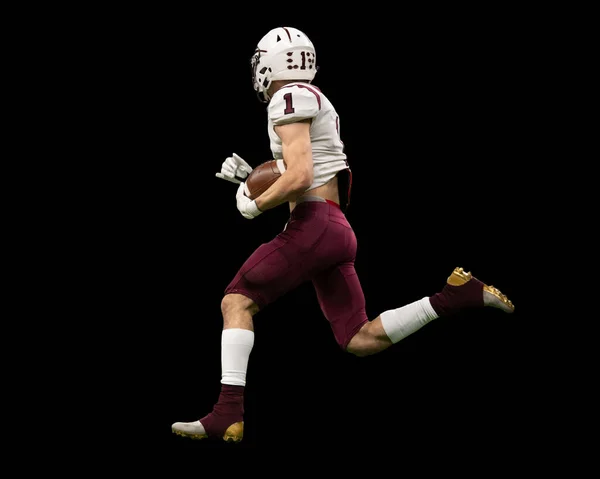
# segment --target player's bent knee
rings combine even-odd
[[[221,311],[224,317],[226,317],[237,312],[246,311],[253,315],[258,311],[258,307],[253,300],[241,294],[231,293],[226,295],[222,298],[221,305]]]
[[[364,357],[374,353],[371,347],[370,334],[369,334],[367,325],[366,325],[354,335],[348,344],[346,348],[347,352],[354,355],[358,357]]]
[[[369,348],[362,344],[353,344],[352,342],[347,345],[346,351],[358,357],[365,357],[370,355],[374,353]]]
[[[346,348],[346,351],[358,357],[365,357],[379,352],[387,348],[391,344],[389,340],[379,337],[378,333],[372,322],[368,322],[352,337]]]

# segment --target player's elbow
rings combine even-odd
[[[312,185],[313,179],[313,173],[312,168],[304,167],[298,167],[300,168],[295,168],[293,172],[290,172],[293,177],[291,184],[291,188],[293,195],[298,195],[302,194]]]
[[[313,177],[313,172],[312,168],[306,168],[301,174],[298,179],[298,190],[303,193],[305,191],[312,185],[314,176]]]

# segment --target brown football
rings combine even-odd
[[[247,178],[245,184],[245,193],[250,199],[254,200],[270,187],[281,175],[285,169],[285,165],[283,160],[269,160],[255,167]]]

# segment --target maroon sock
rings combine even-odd
[[[239,386],[222,384],[220,395],[218,401],[213,408],[212,412],[200,420],[200,421],[209,437],[214,436],[222,438],[228,427],[234,423],[243,421],[244,407],[244,386]]]
[[[484,306],[483,297],[483,283],[475,278],[473,278],[462,286],[455,286],[448,284],[445,285],[442,291],[430,297],[430,303],[436,312],[440,317],[454,314],[462,310],[472,308]]]

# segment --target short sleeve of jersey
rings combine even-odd
[[[315,117],[319,112],[321,105],[320,93],[316,88],[309,85],[293,85],[288,87],[284,87],[277,91],[269,103],[268,110],[268,114],[270,119],[275,126],[299,121]]]

